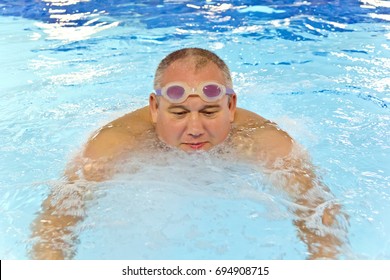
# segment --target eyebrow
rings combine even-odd
[[[182,105],[171,105],[167,108],[170,110],[175,109],[180,109],[188,111],[190,111],[186,106]],[[214,105],[206,105],[199,110],[199,111],[203,111],[204,110],[217,108],[217,109],[221,108],[221,106],[217,104],[212,104]]]
[[[187,110],[188,112],[188,110],[185,106],[181,105],[170,105],[168,108],[168,110],[177,109]]]
[[[212,109],[216,108],[217,109],[221,108],[221,106],[216,104],[214,105],[207,105],[202,108],[201,111],[203,110]]]

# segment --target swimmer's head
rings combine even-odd
[[[153,93],[150,96],[150,107],[152,120],[155,125],[157,134],[160,140],[169,145],[186,151],[201,150],[208,150],[221,143],[228,137],[234,117],[236,106],[236,96],[232,88],[232,82],[229,69],[225,63],[215,54],[206,50],[196,48],[184,49],[172,53],[162,60],[157,69],[154,83],[155,89],[166,88],[166,85],[177,84],[183,85],[189,92],[180,102],[159,96]],[[203,95],[203,84],[221,85],[222,94],[214,99],[209,99]]]

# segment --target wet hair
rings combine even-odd
[[[154,79],[154,88],[156,89],[161,87],[161,78],[165,70],[174,62],[181,59],[191,59],[193,62],[196,70],[200,69],[206,66],[210,62],[214,63],[222,72],[226,80],[226,86],[233,88],[232,87],[232,80],[229,68],[223,60],[214,53],[210,51],[204,49],[198,48],[184,48],[173,52],[166,56],[160,63],[157,68]]]

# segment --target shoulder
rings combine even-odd
[[[150,120],[148,107],[144,107],[133,112],[127,114],[105,125],[98,130],[91,136],[86,145],[83,154],[84,158],[95,159],[106,157],[112,157],[127,150],[132,150],[145,134],[146,131],[151,130],[153,126]]]
[[[240,108],[237,108],[236,111],[234,123],[237,126],[243,125],[247,125],[249,123],[254,123],[260,125],[268,121],[268,120],[257,114],[251,111]]]
[[[292,151],[294,144],[293,140],[288,133],[283,130],[275,123],[268,120],[253,112],[239,108],[236,113],[236,118],[233,127],[233,137],[238,143],[248,154],[248,149],[250,149],[250,154],[253,158],[270,163],[274,163],[278,159],[288,156]]]
[[[106,125],[107,126],[116,127],[121,128],[125,130],[130,130],[134,134],[141,133],[145,131],[145,129],[149,129],[153,126],[151,120],[149,106],[144,107],[129,113],[113,121]]]
[[[124,156],[128,155],[128,153],[137,149],[144,143],[146,139],[154,133],[148,133],[153,131],[153,125],[150,119],[148,106],[140,109],[125,115],[105,125],[99,129],[90,137],[83,150],[67,167],[65,174],[69,180],[75,180],[83,176],[86,180],[99,181],[104,180],[111,177],[115,172],[115,164],[119,162]]]

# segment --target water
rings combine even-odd
[[[88,217],[80,230],[82,242],[77,257],[82,259],[97,255],[101,258],[138,259],[170,259],[174,258],[187,259],[215,259],[297,258],[296,252],[282,249],[295,240],[294,228],[290,222],[291,217],[281,199],[276,203],[277,197],[266,191],[266,185],[260,173],[243,164],[232,164],[216,157],[203,154],[187,156],[181,153],[168,154],[168,155],[153,157],[154,161],[147,160],[150,164],[140,164],[136,158],[128,169],[138,166],[138,172],[130,176],[126,171],[107,183],[99,184],[93,188],[97,199],[92,200]],[[280,242],[274,239],[280,230],[290,233],[290,237]],[[305,258],[302,247],[300,258]],[[95,240],[104,240],[98,246]]]
[[[231,69],[239,106],[253,111],[276,122],[308,150],[324,181],[331,189],[350,217],[350,251],[344,258],[373,259],[390,259],[389,186],[389,166],[390,34],[389,1],[131,1],[0,1],[0,74],[0,212],[0,258],[5,259],[25,259],[30,245],[30,226],[49,190],[59,183],[66,165],[94,131],[106,122],[147,104],[147,96],[152,90],[153,72],[162,57],[172,51],[185,46],[203,47],[214,51],[226,61]],[[187,165],[190,161],[184,156],[179,163],[170,162],[171,170],[152,163],[136,175],[123,177],[96,186],[97,198],[91,202],[87,218],[80,227],[79,259],[134,258],[299,259],[306,258],[305,246],[298,240],[284,201],[264,185],[261,177],[249,168],[233,165],[236,169],[212,156],[206,164]],[[257,199],[248,199],[247,189],[259,188]],[[194,168],[206,176],[200,178],[191,172]]]

